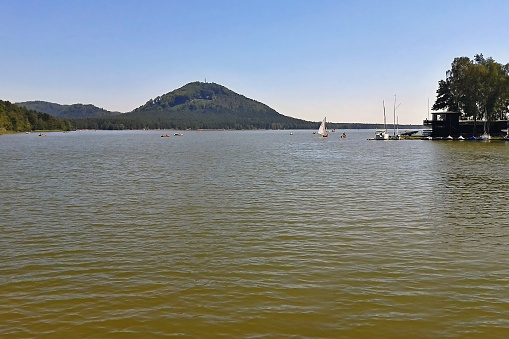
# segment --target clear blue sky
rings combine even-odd
[[[394,94],[400,107],[396,111],[400,123],[420,124],[428,113],[428,97],[431,106],[435,99],[438,80],[443,79],[454,57],[465,56],[472,58],[478,52],[500,63],[509,63],[509,1],[450,1],[438,0],[416,1],[238,0],[99,1],[93,0],[75,1],[71,0],[51,1],[0,0],[0,99],[13,102],[41,100],[63,104],[90,103],[108,110],[126,112],[142,105],[150,99],[171,91],[193,81],[206,81],[221,84],[238,93],[266,104],[282,114],[317,122],[325,116],[332,122],[383,122],[382,99],[386,104],[389,123],[393,120]]]

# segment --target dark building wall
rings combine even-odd
[[[432,129],[432,137],[437,138],[451,136],[456,138],[460,136],[462,132],[459,120],[460,114],[451,112],[446,112],[442,113],[433,114],[433,120],[431,121]]]
[[[433,114],[433,121],[425,121],[425,124],[432,126],[432,138],[445,138],[449,136],[456,138],[460,136],[467,138],[471,136],[475,136],[477,137],[481,135],[485,132],[484,125],[484,121],[478,121],[475,123],[472,121],[459,121],[460,115],[461,114],[453,112],[448,112],[444,113],[439,113]],[[489,124],[488,129],[489,134],[494,137],[500,137],[506,135],[506,133],[500,130],[508,128],[508,121],[504,120],[502,121],[494,121]]]
[[[474,122],[460,122],[460,128],[461,132],[464,137],[475,136],[479,136],[484,133],[484,121],[477,121],[474,127]],[[488,127],[489,129],[489,134],[494,137],[500,137],[506,135],[507,133],[500,130],[508,128],[508,122],[504,120],[502,121],[495,121],[490,123]]]

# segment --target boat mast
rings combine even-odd
[[[393,122],[393,136],[396,136],[396,117],[395,113],[396,109],[396,95],[393,96],[395,96],[394,107],[394,111],[393,115],[394,113]]]
[[[396,110],[400,105],[399,103],[397,107],[396,104],[396,95],[393,96],[395,96],[394,107],[394,121],[393,132],[395,137],[396,135]]]
[[[385,133],[387,131],[386,122],[386,117],[385,104],[383,99],[383,103],[384,119],[384,129]]]
[[[430,113],[429,108],[429,96],[428,99],[428,122],[429,120],[429,111]]]

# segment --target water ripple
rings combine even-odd
[[[317,138],[308,131],[296,131],[292,137],[285,131],[225,132],[186,132],[183,137],[161,140],[158,132],[99,132],[49,133],[43,141],[31,135],[1,136],[0,174],[5,184],[1,191],[0,250],[0,336],[13,337],[246,337],[251,338],[422,337],[481,337],[504,338],[509,327],[509,273],[506,262],[509,234],[507,221],[509,178],[504,166],[509,159],[509,148],[503,143],[448,143],[417,141],[373,142],[365,140],[372,135],[361,131],[348,131],[349,139]]]

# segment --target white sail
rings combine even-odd
[[[319,128],[318,133],[318,134],[323,135],[327,134],[326,133],[326,118],[325,116]]]

